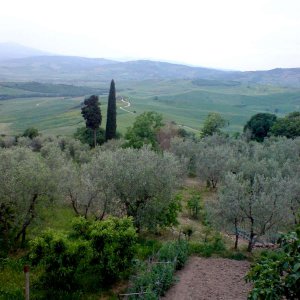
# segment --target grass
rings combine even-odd
[[[210,81],[172,80],[147,80],[136,82],[116,82],[117,95],[129,99],[131,105],[128,110],[136,113],[129,113],[119,109],[125,103],[117,102],[117,125],[118,131],[124,134],[127,128],[132,125],[136,116],[145,111],[155,111],[163,114],[165,121],[172,121],[199,130],[208,113],[213,111],[218,112],[229,121],[229,125],[225,130],[229,132],[241,132],[244,125],[251,116],[259,112],[277,113],[278,116],[282,116],[292,111],[300,110],[300,89],[285,88],[262,85],[248,85],[244,84],[232,85],[218,80],[212,85]],[[85,97],[42,97],[18,98],[0,101],[0,134],[19,134],[29,127],[35,127],[45,134],[64,135],[72,135],[77,127],[85,125],[80,113],[80,104]],[[29,91],[9,87],[0,87],[0,94],[21,95]],[[100,96],[102,115],[102,128],[106,123],[106,106],[107,96]],[[104,89],[106,83],[85,83],[91,88]],[[52,90],[56,87],[51,86]]]

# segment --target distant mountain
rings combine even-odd
[[[73,84],[79,84],[90,81],[108,81],[113,78],[118,81],[131,81],[173,79],[193,79],[226,81],[227,84],[234,85],[234,82],[240,83],[259,84],[266,84],[300,88],[300,68],[286,69],[277,69],[266,71],[254,71],[248,72],[232,71],[228,71],[199,67],[193,67],[180,64],[146,60],[142,60],[122,62],[100,58],[90,58],[70,56],[46,55],[37,50],[17,45],[15,51],[11,51],[10,55],[19,56],[23,55],[23,57],[6,60],[4,62],[3,58],[9,55],[4,50],[16,44],[6,44],[6,48],[0,43],[0,81],[32,81]],[[39,53],[37,57],[36,51]]]
[[[39,50],[28,47],[14,43],[0,43],[0,61],[3,61],[13,59],[30,57],[32,56],[49,55],[49,53]]]
[[[230,74],[228,79],[240,81],[245,82],[260,84],[267,84],[284,86],[293,87],[300,87],[300,68],[277,68],[272,70],[264,71],[252,71],[242,72]]]
[[[74,80],[86,81],[109,80],[113,78],[117,80],[134,80],[136,81],[154,79],[198,78],[213,79],[217,76],[219,76],[226,72],[218,70],[205,68],[193,67],[182,65],[162,62],[141,60],[137,61],[121,62],[98,58],[90,58],[67,56],[39,56],[35,57],[30,57],[5,61],[0,62],[0,81],[29,80],[37,81],[74,82]]]

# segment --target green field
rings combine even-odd
[[[137,82],[116,82],[117,95],[119,99],[123,97],[131,102],[131,107],[125,108],[133,113],[129,113],[121,110],[126,104],[119,101],[117,105],[118,123],[118,129],[121,133],[125,132],[127,127],[131,125],[137,115],[145,111],[156,111],[163,114],[165,120],[170,121],[199,130],[205,118],[210,111],[218,112],[229,122],[229,126],[225,129],[229,132],[241,131],[247,120],[254,114],[260,112],[270,112],[282,116],[292,111],[300,110],[300,89],[254,85],[208,80],[149,80]],[[15,98],[0,101],[0,134],[15,134],[23,132],[27,128],[33,126],[43,133],[59,135],[71,135],[75,132],[76,128],[84,125],[80,112],[80,103],[84,100],[84,96],[76,97],[71,96],[55,97],[50,95],[44,96],[39,96],[39,91],[35,89],[33,97],[32,91],[27,90],[24,84],[19,87],[12,85],[8,87],[0,85],[0,95],[8,95]],[[103,119],[101,127],[105,127],[106,119],[106,109],[107,95],[100,95],[101,108]],[[108,83],[100,83],[89,88],[105,89]],[[62,93],[62,88],[59,84],[56,89]],[[49,91],[55,93],[55,84]],[[40,90],[41,95],[46,91]],[[77,91],[73,87],[72,92]]]

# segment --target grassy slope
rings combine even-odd
[[[118,129],[121,133],[125,132],[127,127],[131,125],[138,113],[153,110],[162,113],[166,120],[176,122],[199,130],[202,123],[209,112],[215,111],[220,113],[229,121],[230,125],[226,130],[230,132],[241,131],[243,126],[252,115],[258,112],[268,112],[273,113],[277,111],[279,116],[300,109],[300,90],[268,86],[239,84],[231,85],[226,82],[214,81],[199,81],[194,83],[190,80],[149,80],[138,82],[121,82],[116,85],[118,95],[130,100],[132,106],[128,109],[136,114],[131,114],[118,109],[125,103],[117,103]],[[44,133],[67,135],[72,135],[77,127],[85,125],[80,114],[80,104],[84,97],[37,97],[33,98],[19,98],[0,101],[0,134],[11,134],[20,133],[30,126],[34,126]],[[106,106],[107,96],[100,96],[101,107],[103,118],[102,127],[105,127],[106,119]],[[17,89],[2,87],[0,93],[19,95],[26,91]],[[108,83],[99,83],[93,87],[104,88]]]

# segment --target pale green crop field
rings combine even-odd
[[[259,112],[276,113],[280,117],[292,111],[300,111],[300,89],[295,89],[256,85],[249,86],[244,84],[231,86],[221,82],[217,82],[212,85],[196,84],[189,80],[148,80],[137,82],[116,82],[117,97],[129,100],[131,105],[125,108],[133,113],[120,110],[127,104],[117,101],[117,130],[124,134],[127,127],[131,126],[136,116],[145,111],[155,111],[163,114],[165,121],[174,121],[178,124],[183,125],[199,130],[209,112],[219,112],[230,124],[225,130],[229,132],[242,131],[243,126],[251,116]],[[81,115],[80,104],[85,97],[35,97],[33,98],[17,98],[0,101],[0,134],[19,134],[29,127],[36,127],[41,133],[59,135],[72,135],[78,127],[84,126],[84,121]],[[105,127],[106,121],[106,108],[107,96],[100,96],[102,116],[102,123],[101,127]],[[21,95],[27,93],[21,90],[0,87],[0,94]]]

